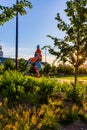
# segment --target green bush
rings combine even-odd
[[[39,97],[39,103],[47,103],[48,101],[48,97],[53,94],[55,86],[56,86],[56,83],[55,79],[53,80],[49,78],[48,79],[44,78],[40,78],[42,79],[40,80],[38,85],[39,87],[38,95]]]
[[[87,74],[87,68],[81,67],[80,67],[78,71],[79,74]]]
[[[69,99],[73,101],[73,102],[79,105],[82,105],[83,100],[84,102],[86,91],[86,86],[85,88],[84,84],[79,83],[75,86],[72,82],[71,88],[70,86],[66,91],[66,95],[68,100]]]
[[[57,71],[59,74],[64,73],[66,75],[72,75],[74,72],[74,68],[72,66],[68,65],[59,64],[57,68]]]
[[[7,70],[15,70],[15,63],[13,59],[10,58],[8,59],[3,62],[5,72]]]
[[[22,87],[24,78],[22,74],[16,71],[5,71],[3,75],[1,76],[0,89],[1,93],[2,91],[3,96],[8,98],[8,103],[14,103],[20,98],[21,98],[24,92],[24,88],[23,85]]]
[[[4,65],[2,65],[4,64],[0,65],[0,74],[1,76],[4,72]]]

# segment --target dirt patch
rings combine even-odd
[[[61,125],[60,130],[87,130],[87,124],[83,124],[83,123],[79,121],[75,121],[74,123],[67,125]]]

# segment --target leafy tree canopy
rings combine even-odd
[[[70,0],[66,2],[67,6],[68,7],[64,10],[66,14],[69,19],[69,22],[67,23],[61,19],[60,14],[58,13],[55,19],[56,19],[58,23],[57,25],[58,29],[64,32],[65,32],[65,37],[62,39],[55,37],[53,37],[49,35],[47,36],[50,37],[54,42],[54,47],[48,46],[49,50],[49,52],[53,55],[55,55],[57,60],[65,62],[67,61],[75,67],[75,74],[76,76],[78,72],[78,68],[86,61],[87,57],[87,0]]]
[[[22,15],[23,15],[27,13],[25,8],[28,7],[28,8],[32,8],[32,4],[27,0],[19,0],[15,5],[14,3],[12,7],[8,7],[7,5],[7,7],[0,5],[0,25],[2,25],[7,21],[8,21],[14,17],[15,15],[16,17],[16,13],[19,12],[21,16]]]

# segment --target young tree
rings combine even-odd
[[[54,47],[49,46],[49,52],[57,57],[56,58],[56,59],[64,62],[68,61],[68,62],[74,66],[75,70],[75,79],[74,81],[76,86],[78,74],[78,71],[79,67],[86,61],[87,57],[87,0],[71,0],[66,2],[67,6],[67,9],[65,9],[65,12],[68,18],[69,18],[69,22],[68,24],[64,22],[61,18],[59,14],[58,13],[56,18],[55,18],[58,22],[58,26],[57,24],[58,29],[65,32],[65,37],[63,39],[55,38],[49,35],[47,36],[54,40]],[[58,47],[57,48],[57,49],[54,48]]]
[[[2,25],[7,21],[8,21],[14,17],[15,15],[16,17],[16,12],[19,12],[21,16],[22,15],[23,15],[27,13],[25,7],[27,7],[32,8],[32,4],[27,0],[19,0],[18,3],[14,4],[13,5],[12,7],[8,7],[7,5],[7,7],[3,6],[0,5],[0,25]]]

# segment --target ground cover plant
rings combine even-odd
[[[60,130],[60,125],[71,123],[77,120],[80,120],[85,123],[87,122],[87,83],[85,82],[79,82],[75,88],[73,82],[69,83],[64,81],[65,82],[59,82],[56,78],[44,77],[38,79],[34,77],[29,76],[25,76],[21,73],[16,71],[5,71],[3,75],[0,76],[0,94],[2,95],[3,99],[0,103],[0,128],[3,130],[9,129],[18,130],[52,130]]]

